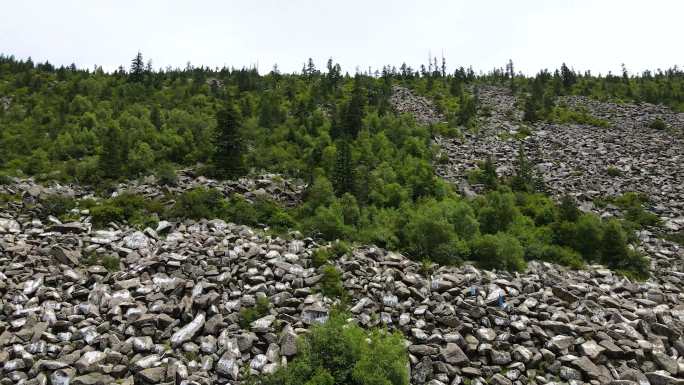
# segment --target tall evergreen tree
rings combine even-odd
[[[123,173],[124,163],[125,159],[124,146],[122,133],[117,122],[113,121],[106,125],[102,139],[102,149],[99,158],[99,168],[106,179],[118,179]]]
[[[356,138],[361,128],[365,102],[364,87],[361,85],[360,76],[357,75],[355,79],[351,100],[345,106],[342,119],[342,134],[351,138],[352,139]]]
[[[217,134],[215,138],[215,151],[212,159],[215,172],[217,177],[228,179],[236,178],[245,174],[246,170],[243,151],[244,151],[243,141],[240,132],[240,116],[234,105],[230,103],[216,113],[217,128]]]
[[[511,181],[511,187],[514,191],[529,192],[534,192],[534,187],[533,172],[531,164],[526,155],[524,148],[521,143],[519,147],[515,165],[515,174]]]
[[[129,79],[134,82],[139,82],[143,80],[145,69],[145,63],[144,63],[142,54],[139,50],[138,52],[131,62],[131,66],[130,70]]]
[[[340,196],[345,193],[350,193],[354,194],[355,190],[355,184],[354,169],[351,151],[351,146],[348,138],[344,138],[337,142],[337,153],[333,179],[333,184],[337,195]]]

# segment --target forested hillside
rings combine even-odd
[[[540,119],[582,121],[588,114],[555,105],[558,95],[584,95],[603,100],[661,103],[682,111],[684,107],[684,73],[676,68],[634,76],[595,76],[576,73],[564,65],[553,73],[544,70],[532,79],[515,73],[512,62],[503,69],[480,75],[462,68],[450,73],[435,61],[419,69],[387,67],[373,74],[345,75],[331,59],[322,71],[310,60],[298,74],[281,74],[276,69],[263,76],[253,69],[216,69],[188,66],[184,69],[153,70],[138,53],[129,67],[111,73],[55,66],[4,56],[0,58],[0,166],[6,175],[91,185],[106,195],[117,182],[154,174],[161,183],[174,184],[174,169],[191,167],[196,173],[224,180],[273,171],[308,185],[301,205],[292,209],[259,201],[245,214],[240,197],[218,198],[208,189],[193,190],[181,198],[187,212],[137,204],[135,216],[148,219],[193,216],[191,208],[206,205],[211,215],[249,224],[261,223],[283,231],[293,228],[322,239],[357,241],[402,250],[415,258],[448,263],[475,260],[485,267],[523,269],[527,259],[543,259],[579,266],[585,261],[598,262],[642,276],[647,261],[626,246],[638,221],[620,222],[578,212],[572,198],[563,199],[560,206],[544,194],[543,178],[536,173],[522,149],[519,153],[514,177],[499,179],[490,160],[482,159],[482,172],[474,177],[488,188],[486,193],[473,200],[461,198],[449,184],[435,175],[434,166],[444,160],[431,138],[435,136],[458,136],[478,128],[479,116],[490,113],[479,102],[479,85],[496,84],[508,86],[524,100],[524,120],[532,122]],[[440,118],[418,124],[411,114],[399,114],[390,101],[394,86],[401,86],[432,100]],[[106,208],[98,223],[131,218]],[[589,240],[582,234],[599,234]]]
[[[0,57],[0,384],[242,384],[259,385],[556,384],[660,384],[681,382],[684,351],[682,306],[684,211],[681,160],[684,134],[684,73],[677,69],[622,76],[579,74],[566,66],[529,77],[514,72],[513,63],[482,75],[464,67],[448,73],[445,60],[415,69],[403,65],[350,76],[331,60],[320,70],[310,59],[300,73],[195,67],[157,70],[138,53],[129,67],[108,73]]]

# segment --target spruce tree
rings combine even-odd
[[[215,138],[215,150],[212,161],[215,173],[217,177],[228,179],[233,179],[241,176],[246,173],[246,168],[244,163],[243,146],[243,141],[240,134],[240,116],[234,105],[230,103],[216,113],[217,129],[216,127],[217,134]]]
[[[511,181],[511,187],[514,191],[527,192],[533,192],[534,190],[533,172],[532,167],[525,153],[522,143],[519,148],[515,164],[515,174]]]
[[[360,83],[360,78],[357,74],[355,81],[351,99],[344,108],[341,126],[342,124],[342,135],[350,137],[351,139],[355,139],[361,129],[362,123],[364,104],[364,90]]]
[[[129,79],[134,82],[139,82],[143,80],[143,76],[145,71],[145,63],[144,63],[142,54],[139,50],[137,54],[133,59],[131,63],[130,73],[129,75]]]
[[[497,188],[497,178],[496,167],[493,160],[491,155],[488,155],[484,163],[483,168],[482,180],[484,185],[489,189],[494,190]]]
[[[111,121],[105,128],[101,143],[102,147],[99,159],[99,168],[106,179],[116,179],[123,175],[124,155],[123,148],[125,144],[123,142],[122,134],[117,122]]]
[[[355,180],[354,175],[354,170],[350,144],[348,138],[342,138],[337,144],[337,154],[333,178],[333,183],[336,194],[340,196],[345,193],[354,193],[355,190],[354,185]]]

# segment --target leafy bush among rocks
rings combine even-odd
[[[360,385],[408,385],[408,355],[404,346],[403,336],[399,333],[393,333],[380,329],[367,332],[355,324],[347,322],[348,314],[333,312],[325,323],[312,328],[310,333],[302,338],[299,345],[299,353],[294,360],[285,367],[281,367],[273,374],[260,379],[258,383],[262,385],[332,385],[337,384]]]

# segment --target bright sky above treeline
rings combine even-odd
[[[478,1],[451,0],[393,1],[250,0],[232,1],[128,0],[108,1],[76,0],[4,1],[0,15],[0,53],[61,65],[75,64],[82,69],[100,65],[109,72],[121,65],[127,67],[138,50],[158,68],[183,67],[190,61],[194,65],[240,67],[258,66],[261,73],[269,72],[276,63],[282,72],[300,71],[309,56],[322,69],[330,56],[348,72],[375,70],[387,64],[399,66],[404,62],[415,68],[427,63],[429,56],[445,57],[449,70],[462,66],[485,72],[513,60],[516,71],[532,74],[543,68],[556,69],[563,61],[578,71],[590,70],[594,73],[620,72],[623,62],[631,73],[684,65],[683,29],[684,2],[677,0],[526,0],[520,1],[500,0]]]

